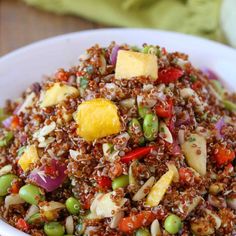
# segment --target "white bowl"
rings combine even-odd
[[[5,99],[11,98],[12,99],[17,98],[25,88],[35,81],[40,81],[43,75],[50,75],[58,68],[62,67],[66,68],[78,64],[78,56],[83,53],[85,49],[97,43],[103,46],[107,45],[112,41],[119,43],[126,43],[137,46],[146,43],[164,46],[171,51],[178,51],[186,53],[190,55],[190,59],[195,66],[200,67],[206,67],[210,68],[214,71],[234,90],[236,89],[236,50],[222,44],[204,39],[192,36],[177,33],[154,30],[136,29],[102,29],[98,30],[92,30],[68,34],[41,41],[20,49],[0,58],[0,107],[4,104]],[[15,235],[21,236],[26,235],[0,220],[0,235],[4,236]]]

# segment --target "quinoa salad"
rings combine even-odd
[[[77,65],[68,70],[60,69],[53,75],[45,78],[41,83],[35,83],[25,90],[19,99],[6,101],[6,105],[0,111],[0,219],[28,234],[36,236],[61,236],[65,235],[108,236],[132,235],[136,236],[195,235],[208,235],[231,236],[236,234],[236,94],[228,92],[214,72],[208,69],[199,70],[192,65],[187,55],[179,52],[167,52],[164,47],[144,44],[138,47],[113,42],[107,47],[93,46],[80,56]]]

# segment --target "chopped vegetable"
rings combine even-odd
[[[23,218],[19,218],[17,222],[16,223],[16,227],[21,230],[23,231],[27,231],[29,229],[29,225],[27,223]]]
[[[51,223],[46,223],[44,226],[44,231],[47,236],[63,236],[65,231],[64,225],[63,227],[59,222],[49,222]]]
[[[164,227],[167,232],[171,234],[176,234],[180,231],[182,227],[182,223],[180,218],[176,215],[172,214],[170,215],[166,218],[164,223]]]
[[[128,184],[129,186],[129,176],[127,175],[123,175],[121,176],[120,176],[116,178],[112,181],[112,189],[114,190],[118,188],[123,188],[127,186]]]
[[[123,50],[119,50],[118,53],[116,65],[115,76],[116,79],[132,79],[133,77],[140,76],[144,76],[148,77],[149,75],[152,80],[156,80],[158,75],[157,73],[158,71],[157,58],[155,55],[129,51]]]
[[[235,112],[236,110],[236,104],[228,100],[223,100],[223,104],[226,109],[230,111]]]
[[[76,198],[72,197],[71,197],[67,199],[65,205],[66,203],[66,207],[69,212],[70,213],[75,215],[79,213],[80,209],[80,203]]]
[[[7,132],[4,137],[4,138],[0,140],[0,147],[3,147],[9,145],[10,141],[12,140],[14,136],[12,132]]]
[[[152,141],[156,139],[158,134],[158,117],[154,114],[146,114],[144,118],[143,125],[144,136],[148,141]]]
[[[49,221],[55,220],[58,216],[58,212],[66,207],[65,206],[65,205],[59,202],[53,201],[49,201],[51,202],[41,203],[40,206],[40,210],[41,216]]]
[[[158,76],[158,80],[163,83],[166,84],[173,83],[175,82],[184,75],[184,71],[180,69],[173,67],[171,67],[167,69],[163,69],[159,71]]]
[[[17,180],[19,178],[16,175],[12,174],[6,174],[0,177],[0,196],[6,196],[8,193],[8,191],[11,186],[13,181]]]
[[[169,129],[166,124],[162,121],[161,120],[159,127],[159,134],[162,139],[171,144],[173,143],[173,138],[171,133]]]
[[[156,105],[155,110],[158,117],[168,118],[172,116],[173,112],[173,103],[172,99],[168,99],[168,100],[160,104]]]
[[[127,153],[121,158],[121,162],[126,163],[128,163],[134,160],[137,160],[149,154],[151,151],[155,149],[155,147],[153,146],[146,146],[148,147],[144,147],[138,148]]]
[[[206,165],[207,155],[206,146],[206,142],[205,138],[197,134],[191,134],[187,140],[182,145],[182,150],[185,155],[188,165],[194,169],[201,175],[205,175],[206,173]]]
[[[163,175],[162,175],[160,179],[155,183],[147,197],[146,204],[147,206],[154,207],[158,205],[164,196],[164,195],[166,191],[170,185],[172,181],[174,176],[174,172],[171,170],[170,170]]]
[[[106,176],[101,176],[98,180],[98,184],[100,188],[110,188],[112,184],[112,182],[110,178]]]
[[[235,157],[235,152],[232,150],[223,146],[219,145],[215,148],[214,153],[214,157],[216,162],[218,166],[225,165],[232,161]]]
[[[142,229],[138,229],[135,234],[135,236],[151,236],[151,235],[148,229],[144,228],[140,228]]]
[[[140,228],[144,226],[146,226],[150,225],[152,221],[153,221],[155,217],[153,213],[150,211],[143,211],[135,215],[127,217],[126,217],[122,219],[121,220],[119,224],[119,230],[124,233],[131,233]]]
[[[110,100],[99,98],[101,99],[96,99],[84,102],[78,106],[78,109],[75,118],[76,122],[78,126],[77,132],[79,136],[83,137],[85,140],[90,141],[107,136],[113,134],[119,133],[121,129],[121,124],[117,112],[117,108]]]

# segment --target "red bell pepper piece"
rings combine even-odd
[[[17,222],[16,223],[16,228],[17,228],[23,231],[27,231],[29,229],[29,225],[27,223],[23,218],[19,218]]]
[[[150,211],[144,211],[136,215],[134,215],[127,217],[121,219],[119,223],[119,230],[124,233],[131,233],[137,229],[141,228],[141,227],[150,225],[155,218],[155,215]]]
[[[139,159],[148,154],[154,149],[157,147],[154,146],[149,146],[145,147],[141,147],[131,151],[126,154],[125,156],[121,157],[121,162],[126,163],[128,163],[134,160],[135,160]]]
[[[223,146],[218,145],[215,150],[214,155],[214,157],[218,166],[227,164],[231,162],[235,157],[235,152],[232,150]]]
[[[158,80],[163,83],[167,84],[172,83],[176,81],[181,77],[183,76],[184,72],[184,71],[178,68],[172,67],[169,68],[160,70],[158,73]]]
[[[181,167],[179,170],[179,178],[181,183],[187,183],[191,180],[193,176],[193,172],[191,170],[187,168]]]
[[[170,99],[168,99],[164,104],[162,103],[163,104],[158,104],[155,108],[156,113],[158,117],[168,118],[172,116],[173,104],[172,100]]]
[[[101,176],[101,178],[100,176],[97,182],[99,186],[99,187],[104,188],[110,188],[112,183],[111,179],[110,178],[105,176]]]

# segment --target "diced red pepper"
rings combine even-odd
[[[101,176],[101,178],[100,176],[97,182],[100,188],[110,188],[112,183],[111,179],[109,177],[105,176]]]
[[[142,158],[142,157],[147,155],[148,154],[154,149],[157,147],[154,146],[149,146],[145,147],[141,147],[131,151],[126,154],[125,156],[121,157],[121,162],[126,163],[128,163],[134,160],[136,160]]]
[[[155,109],[157,116],[165,118],[168,118],[172,116],[173,110],[173,101],[170,99],[169,99],[164,103],[158,104],[155,108]]]
[[[181,183],[188,183],[191,179],[193,177],[193,173],[190,169],[182,167],[179,169],[179,179]]]
[[[17,222],[16,223],[16,228],[17,228],[23,231],[27,231],[29,229],[29,225],[27,223],[23,218],[19,218]]]
[[[173,136],[175,133],[175,123],[174,119],[175,121],[175,116],[171,116],[173,117],[168,117],[170,118],[166,119],[166,124]]]
[[[194,82],[191,86],[193,90],[198,90],[202,88],[202,82],[198,80]]]
[[[127,217],[121,219],[119,223],[119,230],[124,233],[131,233],[136,230],[140,228],[141,227],[150,225],[155,218],[155,215],[150,211],[144,211],[136,215],[134,215]]]
[[[63,70],[59,70],[56,74],[57,79],[59,79],[61,81],[68,81],[70,75],[69,72],[67,72]]]
[[[160,70],[158,73],[158,81],[159,81],[166,84],[172,83],[176,81],[183,76],[184,72],[184,71],[178,68],[172,67],[169,68]]]
[[[14,115],[12,119],[11,126],[12,129],[15,129],[19,127],[20,125],[20,120],[19,116],[15,115]]]
[[[218,145],[215,150],[214,153],[214,157],[218,166],[224,165],[230,163],[235,157],[235,152],[232,150],[226,147]]]
[[[11,193],[16,194],[18,193],[20,188],[19,184],[20,183],[16,181],[14,182],[13,182],[11,187],[10,190]]]

